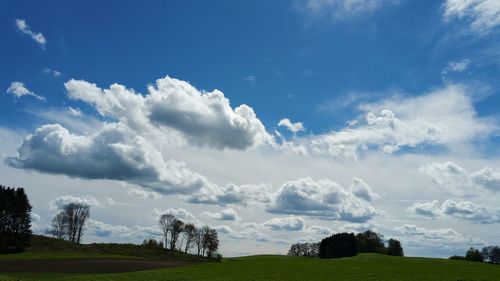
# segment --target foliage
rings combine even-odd
[[[451,260],[465,260],[465,257],[464,256],[454,255],[448,258]]]
[[[482,253],[479,250],[472,247],[466,252],[465,259],[465,260],[470,261],[478,262],[482,262],[484,261],[484,257]]]
[[[159,241],[155,239],[151,238],[150,238],[143,240],[142,246],[148,248],[152,249],[157,248],[164,248],[164,246],[163,241]]]
[[[335,258],[356,256],[358,252],[358,247],[356,238],[353,233],[339,233],[323,239],[320,244],[319,251],[319,258]]]
[[[358,251],[361,253],[385,253],[386,251],[385,246],[383,240],[383,236],[372,231],[369,230],[364,232],[356,234],[356,237],[358,245]]]
[[[293,244],[287,254],[287,255],[294,256],[296,256],[317,257],[319,254],[319,244],[321,243],[295,243],[297,244]]]
[[[498,246],[487,246],[489,247],[484,247],[481,252],[485,260],[489,262],[489,263],[498,264],[500,263],[500,247]]]
[[[400,241],[399,241],[395,239],[389,239],[388,242],[387,252],[386,250],[387,255],[398,256],[404,256],[403,248],[402,247]]]
[[[28,198],[23,188],[13,188],[2,186],[0,184],[0,253],[20,252],[23,251],[28,244],[31,236],[31,211],[32,207],[29,202]]]

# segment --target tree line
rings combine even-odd
[[[350,233],[337,233],[323,239],[318,243],[297,243],[292,245],[287,255],[327,258],[337,258],[342,257],[355,256],[359,253],[374,253],[385,254],[395,256],[404,256],[404,252],[400,242],[395,239],[389,239],[386,246],[382,235],[369,230],[358,234]]]
[[[457,260],[463,260],[477,262],[487,262],[493,264],[500,264],[500,246],[487,246],[482,248],[482,250],[477,249],[473,247],[470,248],[466,251],[465,256],[460,256],[456,255],[450,257],[450,259]]]

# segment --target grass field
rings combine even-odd
[[[169,280],[434,280],[500,280],[500,266],[462,261],[456,261],[440,259],[395,257],[373,254],[361,254],[352,258],[324,260],[309,258],[278,256],[256,256],[224,259],[222,263],[204,263],[183,267],[114,274],[89,274],[85,275],[71,274],[43,274],[10,274],[6,276],[0,276],[0,280],[108,280],[124,281]]]

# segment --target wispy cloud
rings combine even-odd
[[[44,49],[47,42],[46,39],[42,33],[40,31],[39,33],[32,31],[24,19],[16,19],[16,26],[19,30],[25,34],[29,35],[31,38],[41,45],[42,49],[43,47]]]
[[[255,82],[256,80],[256,79],[253,75],[249,75],[247,76],[246,76],[242,78],[243,80],[251,82]]]
[[[46,98],[40,95],[35,94],[34,92],[25,87],[25,85],[21,82],[20,82],[14,81],[16,82],[12,82],[8,89],[7,88],[6,92],[13,95],[17,98],[21,98],[23,96],[32,96],[40,100],[46,100]]]
[[[44,68],[42,72],[45,74],[48,74],[54,76],[54,77],[58,77],[62,75],[62,73],[56,70],[49,68]]]
[[[444,17],[445,21],[450,21],[453,19],[457,18],[466,22],[469,26],[472,32],[478,34],[485,34],[489,32],[500,25],[500,1],[496,0],[447,0],[444,5]]]

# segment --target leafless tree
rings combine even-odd
[[[215,253],[216,253],[219,246],[219,241],[217,231],[214,229],[209,229],[208,235],[207,250],[207,256],[209,257],[213,257]]]
[[[52,227],[51,234],[56,238],[60,239],[64,239],[67,229],[66,230],[67,218],[64,212],[61,212],[54,217],[52,221]]]
[[[191,248],[192,246],[192,242],[193,242],[195,238],[196,228],[194,224],[192,223],[187,223],[184,227],[184,232],[185,248],[184,252],[187,253],[190,247]]]
[[[63,207],[63,211],[58,214],[54,218],[52,222],[52,230],[55,237],[62,238],[66,235],[66,239],[74,243],[80,243],[86,223],[89,217],[89,206],[85,204],[77,203],[71,203]]]
[[[171,232],[170,245],[170,249],[176,249],[176,245],[179,237],[182,232],[184,227],[184,223],[180,220],[178,219],[174,219],[174,220],[172,223]]]
[[[204,256],[206,251],[208,247],[208,244],[210,239],[209,235],[210,229],[208,226],[204,226],[201,230],[202,239],[201,243],[202,247],[202,254],[200,255]]]
[[[172,230],[173,223],[176,219],[174,215],[170,213],[171,214],[164,214],[160,217],[159,221],[159,225],[162,231],[164,237],[165,243],[164,242],[166,248],[169,245],[168,242],[168,237]]]
[[[199,255],[202,253],[203,245],[203,241],[204,236],[203,229],[201,228],[196,228],[195,230],[194,237],[194,241],[197,248],[197,255]]]

